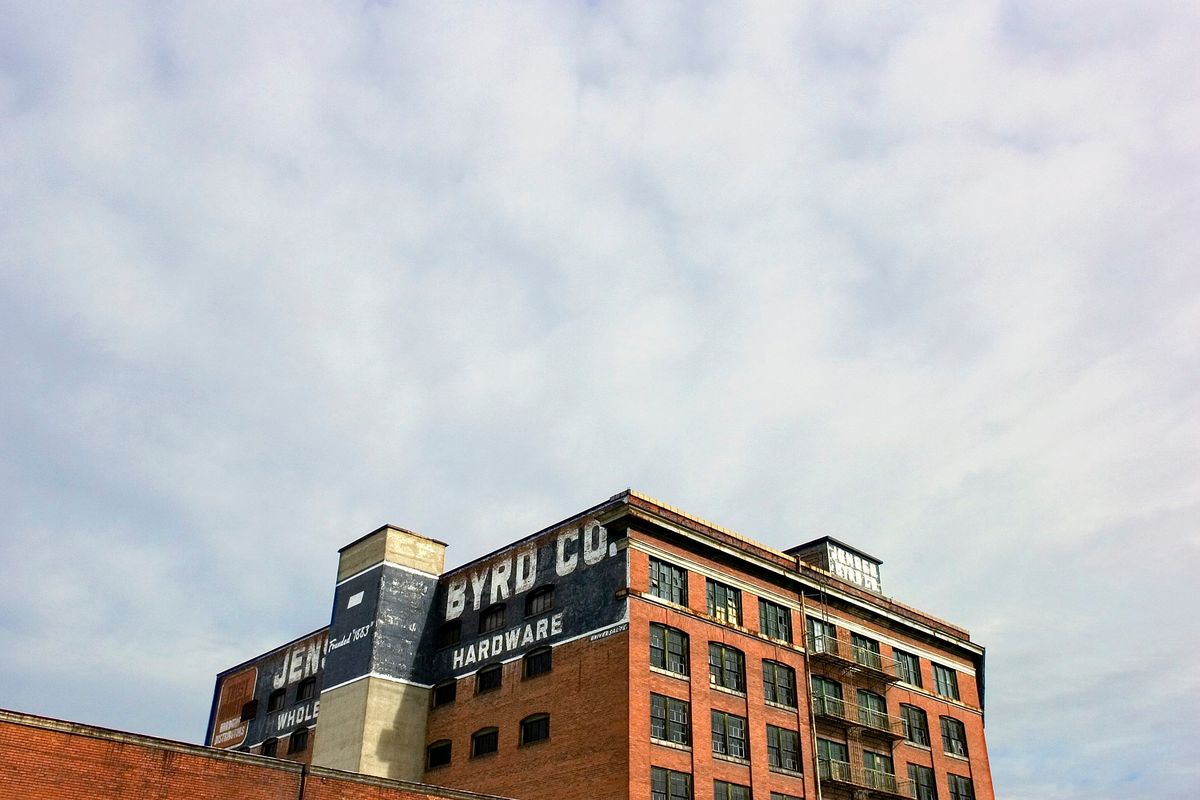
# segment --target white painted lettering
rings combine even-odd
[[[288,675],[289,683],[298,681],[304,677],[304,646],[298,646],[292,650],[290,654],[291,664]]]
[[[532,626],[527,624],[525,627],[523,636],[520,644],[523,646],[533,643],[534,639],[533,629]]]
[[[481,661],[489,657],[490,651],[490,639],[483,639],[478,644],[478,656],[480,661]]]
[[[520,594],[532,588],[536,582],[537,572],[537,549],[536,544],[517,554],[516,559],[516,574],[514,590],[514,594]]]
[[[585,528],[583,537],[584,555],[584,563],[589,566],[597,563],[605,557],[607,549],[607,533],[605,528],[595,521],[591,521]]]
[[[452,669],[456,670],[463,666],[464,652],[464,648],[457,648],[453,654]]]
[[[575,541],[579,538],[578,530],[574,530],[566,533],[560,534],[557,540],[557,555],[555,568],[558,576],[563,577],[573,572],[576,568],[578,560],[578,555],[573,552],[569,557],[566,557],[566,546],[568,542]]]
[[[451,581],[448,586],[446,611],[445,618],[448,621],[458,618],[463,612],[465,608],[466,594],[466,580]]]
[[[510,630],[505,633],[505,645],[506,649],[511,650],[519,647],[521,630],[517,627]]]
[[[475,663],[476,660],[474,646],[467,647],[466,657],[464,661],[464,666],[469,665]]]
[[[493,658],[499,655],[503,652],[504,644],[504,639],[503,635],[498,634],[492,638],[492,648]]]
[[[555,636],[561,634],[563,629],[562,626],[562,621],[563,615],[561,612],[552,616],[550,620],[550,635]]]
[[[484,569],[479,572],[471,574],[471,581],[473,596],[473,608],[477,611],[480,609],[484,588],[489,570]]]
[[[502,560],[493,565],[491,576],[491,603],[496,603],[509,597],[510,593],[508,584],[512,568],[512,560]]]
[[[548,634],[548,626],[549,624],[547,619],[544,618],[537,621],[536,626],[536,639],[539,640],[546,638]]]

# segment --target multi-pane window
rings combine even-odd
[[[741,785],[729,783],[724,781],[716,780],[714,783],[714,800],[750,800],[751,796],[749,787]]]
[[[744,656],[739,650],[714,642],[710,642],[709,649],[709,662],[710,684],[741,692],[745,690],[745,679]]]
[[[264,741],[261,750],[261,755],[271,757],[276,757],[278,748],[278,738],[269,738]]]
[[[893,650],[896,660],[898,677],[903,681],[914,686],[922,687],[919,659],[916,655],[898,650]]]
[[[544,713],[528,716],[520,722],[520,744],[525,745],[549,739],[550,735],[550,716]]]
[[[932,666],[935,683],[935,690],[937,694],[955,700],[959,700],[959,694],[956,671],[951,668],[934,663]]]
[[[476,674],[476,693],[479,694],[501,688],[503,670],[502,665],[496,664],[479,670]]]
[[[956,719],[943,716],[941,720],[941,728],[944,752],[967,758],[968,754],[964,723]]]
[[[820,778],[848,781],[851,777],[848,745],[819,737],[817,741],[818,765]]]
[[[892,756],[864,750],[863,755],[865,769],[878,773],[883,773],[887,775],[894,775],[894,768]]]
[[[705,582],[707,586],[707,610],[709,615],[723,622],[738,625],[742,624],[741,590],[709,579]]]
[[[430,744],[427,748],[427,769],[432,769],[438,767],[447,765],[451,763],[452,749],[452,743],[448,740],[443,740]]]
[[[852,634],[853,654],[856,662],[877,670],[882,670],[882,660],[879,641],[857,634]]]
[[[471,756],[472,758],[497,752],[498,746],[498,729],[494,727],[477,730],[472,736],[472,747]]]
[[[763,660],[763,671],[764,699],[768,701],[791,707],[796,707],[795,672],[793,668],[774,661]]]
[[[806,622],[808,637],[807,647],[811,651],[817,653],[829,652],[834,653],[838,652],[837,643],[836,627],[831,623],[812,617],[807,617]]]
[[[971,778],[951,774],[947,776],[950,793],[950,800],[974,800],[973,784]]]
[[[790,795],[788,795],[776,792],[771,792],[770,796],[770,800],[800,800],[800,798]]]
[[[651,767],[651,800],[692,800],[691,775],[658,767]]]
[[[552,650],[549,646],[529,652],[523,659],[523,677],[528,678],[543,674],[551,671],[552,665]]]
[[[649,563],[650,581],[649,590],[651,594],[665,600],[682,605],[687,605],[687,570],[651,557]]]
[[[540,587],[528,595],[525,602],[525,616],[527,617],[539,615],[553,609],[554,605],[554,585]]]
[[[791,610],[786,607],[760,598],[759,603],[759,611],[760,631],[768,637],[789,642],[792,642],[791,617]]]
[[[651,738],[680,745],[690,745],[690,708],[688,702],[656,694],[651,694],[650,723],[650,732]]]
[[[456,700],[457,684],[457,680],[452,679],[436,684],[433,690],[433,707],[437,707],[451,703]]]
[[[908,773],[913,799],[918,800],[937,800],[937,794],[934,773],[931,768],[913,764],[908,764]]]
[[[316,694],[316,677],[310,677],[303,680],[298,684],[296,694],[296,701],[299,702],[308,700],[314,698]]]
[[[905,738],[912,743],[924,746],[930,746],[930,739],[926,712],[916,706],[901,704],[900,709]]]
[[[835,716],[841,718],[845,718],[845,706],[843,700],[842,688],[840,683],[819,675],[812,675],[811,680],[811,689],[814,713],[821,715]]]
[[[309,732],[309,728],[305,728],[294,731],[290,736],[289,739],[288,754],[302,752],[307,749],[308,744]]]
[[[889,728],[886,710],[886,702],[884,697],[876,693],[863,689],[858,689],[857,695],[859,710],[859,721],[865,725],[878,730],[888,730]]]
[[[688,636],[679,630],[655,623],[650,623],[650,662],[652,666],[667,670],[681,675],[687,675],[689,671],[688,664]]]
[[[748,752],[746,738],[746,722],[745,718],[724,712],[713,710],[712,715],[712,742],[713,752],[741,759],[748,758]]]
[[[480,617],[479,628],[479,633],[486,633],[499,630],[504,627],[506,607],[504,603],[497,603],[490,606],[483,611]]]
[[[276,689],[269,696],[267,709],[268,713],[274,712],[280,710],[284,707],[286,699],[286,689]]]
[[[798,772],[800,769],[799,732],[768,725],[767,732],[768,764],[772,768]]]

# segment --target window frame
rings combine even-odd
[[[300,681],[297,685],[295,703],[303,702],[315,698],[317,694],[316,689],[316,676],[311,676]]]
[[[448,739],[442,739],[429,744],[426,749],[426,771],[451,765],[452,760],[452,741]],[[445,760],[435,764],[434,761],[435,753],[440,754],[443,750],[445,753]]]
[[[761,633],[769,638],[792,643],[793,639],[791,619],[792,610],[788,607],[759,597],[759,629]]]
[[[554,584],[547,584],[536,588],[526,596],[524,614],[525,618],[535,617],[553,610],[555,590]]]
[[[278,757],[278,745],[279,741],[277,737],[270,737],[264,740],[260,748],[260,755],[274,758]]]
[[[791,708],[797,708],[796,671],[793,667],[770,659],[762,659],[764,701]],[[780,699],[780,692],[790,693],[790,699],[786,697]],[[781,675],[786,676],[786,680],[781,683],[779,679]]]
[[[650,794],[651,800],[692,800],[692,778],[691,774],[668,769],[663,767],[651,766]],[[677,779],[682,788],[682,793],[676,793]],[[661,783],[661,791],[657,788]]]
[[[714,800],[751,800],[751,788],[748,786],[715,779],[714,782]]]
[[[923,709],[914,705],[901,703],[900,708],[900,716],[906,741],[918,746],[931,747],[931,742],[928,721],[928,713]],[[920,724],[914,725],[914,720],[918,720]],[[920,735],[914,735],[915,731]]]
[[[649,639],[650,659],[651,666],[679,675],[688,676],[690,671],[690,643],[688,634],[682,631],[660,623],[651,622]],[[678,665],[681,669],[675,669],[672,665],[672,638],[677,639],[679,644]],[[655,639],[656,633],[660,636],[661,646],[656,646]],[[661,657],[656,659],[656,651],[661,653]]]
[[[742,694],[746,692],[745,667],[745,657],[743,652],[724,643],[709,641],[709,685]],[[730,655],[736,656],[736,663],[735,668],[731,669],[728,660]],[[715,664],[714,657],[718,657]],[[734,685],[730,685],[731,679]]]
[[[457,696],[457,687],[458,681],[454,677],[440,682],[433,687],[432,694],[432,708],[438,708],[456,702]],[[445,697],[448,689],[449,697]]]
[[[954,700],[960,700],[959,689],[957,679],[957,670],[931,661],[935,687],[935,693],[940,696]]]
[[[966,726],[962,721],[952,717],[941,715],[940,722],[943,746],[943,750],[946,754],[968,759],[970,758],[969,749],[966,736]],[[955,745],[961,746],[961,753],[956,749]]]
[[[768,724],[766,734],[768,758],[768,766],[770,770],[797,773],[802,773],[801,749],[799,731]],[[787,755],[790,751],[793,755],[791,767],[787,762]],[[785,745],[791,743],[790,749]]]
[[[503,664],[493,664],[482,668],[476,672],[476,681],[475,694],[477,695],[499,690],[503,684]],[[485,685],[485,680],[490,683],[492,674],[498,675],[495,680],[495,685]]]
[[[285,687],[271,692],[268,698],[267,714],[282,710],[286,706],[286,699],[287,691]]]
[[[743,615],[742,608],[742,593],[740,589],[710,578],[706,578],[706,587],[707,615],[721,622],[738,626],[742,626]]]
[[[749,750],[747,724],[747,719],[733,713],[712,709],[711,713],[712,733],[712,752],[716,755],[741,761],[749,761]],[[741,753],[732,752],[737,749],[741,749]],[[734,735],[740,730],[741,736]]]
[[[903,650],[893,648],[893,655],[897,665],[897,673],[901,681],[922,689],[922,681],[919,656]]]
[[[519,725],[519,746],[527,746],[537,744],[549,740],[551,735],[550,722],[550,714],[543,712],[538,712],[522,719]],[[531,732],[539,735],[535,738],[530,737]]]
[[[288,749],[287,751],[289,755],[306,751],[308,748],[309,733],[310,729],[306,726],[292,731],[289,735]]]
[[[950,800],[974,800],[975,796],[973,788],[973,782],[971,778],[954,774],[955,773],[948,773],[947,778]]]
[[[439,649],[452,646],[461,642],[462,622],[460,619],[454,619],[443,623],[437,630],[435,634],[435,647]]]
[[[682,606],[688,606],[688,571],[683,568],[657,558],[651,557],[649,561],[649,573],[648,594],[658,598]]]
[[[549,646],[543,646],[530,651],[522,657],[522,679],[526,680],[546,674],[552,671],[553,663],[553,648]]]
[[[478,629],[479,634],[493,633],[504,629],[506,621],[507,603],[499,602],[490,605],[480,613]]]
[[[489,726],[476,730],[471,736],[471,759],[489,756],[498,753],[499,733],[499,729],[494,726]],[[481,746],[490,744],[490,749],[481,749]]]
[[[908,777],[914,793],[913,796],[915,800],[938,800],[936,781],[936,776],[933,769],[924,765],[908,763]],[[922,781],[922,778],[927,778],[927,781]],[[923,794],[922,790],[927,790]]]
[[[650,698],[650,740],[681,746],[691,747],[691,725],[690,702],[661,694],[651,693]],[[660,720],[661,735],[656,735],[656,720]],[[661,715],[655,712],[661,708]]]

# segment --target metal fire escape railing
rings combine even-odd
[[[842,642],[834,637],[823,635],[808,635],[807,640],[807,647],[810,658],[834,664],[844,673],[853,673],[877,680],[890,683],[900,681],[901,677],[897,663],[894,659],[886,658],[870,649]]]
[[[894,739],[902,739],[905,735],[904,720],[889,716],[885,713],[846,701],[842,699],[814,693],[811,697],[813,712],[818,717],[835,720],[850,726],[859,726],[869,731],[882,734]]]
[[[818,763],[818,775],[821,782],[856,789],[865,789],[875,793],[906,798],[910,793],[910,780],[898,777],[892,773],[855,766],[847,762],[819,758]]]

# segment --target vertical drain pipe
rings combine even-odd
[[[803,585],[801,585],[800,595],[802,616],[801,624],[804,638],[805,650],[804,666],[806,701],[809,708],[809,716],[811,736],[811,746],[812,760],[817,791],[817,800],[823,800],[817,744],[815,717],[811,687],[810,650],[807,632],[807,621],[805,597]]]

